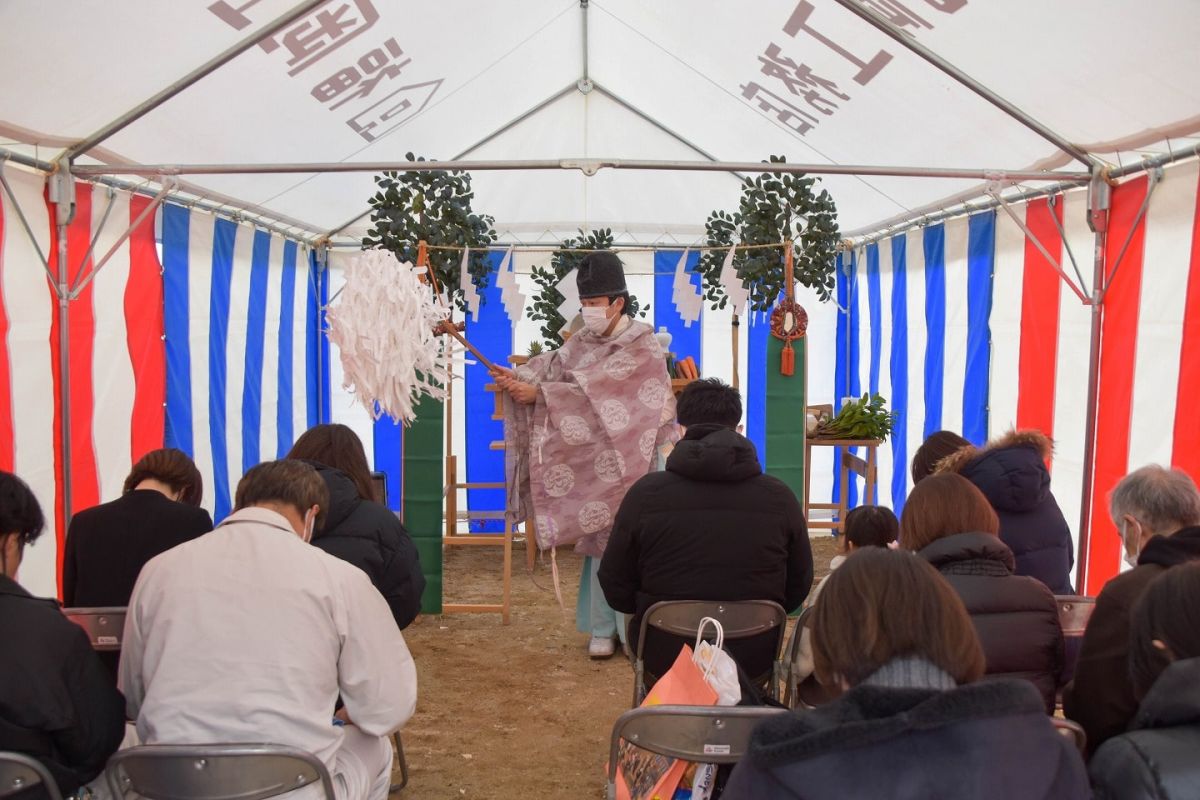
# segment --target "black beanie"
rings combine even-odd
[[[588,254],[577,269],[576,280],[580,298],[584,299],[605,296],[614,296],[627,292],[627,288],[622,263],[615,253],[608,251],[599,251]]]

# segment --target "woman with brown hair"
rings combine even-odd
[[[1047,713],[1053,713],[1064,653],[1064,641],[1054,597],[1043,583],[1031,577],[1015,575],[1013,552],[999,539],[999,519],[982,492],[964,477],[953,473],[939,473],[923,479],[913,490],[905,504],[900,521],[900,546],[921,556],[943,575],[961,598],[975,626],[985,655],[987,675],[1018,677],[1031,681],[1042,695]]]
[[[115,500],[81,511],[72,518],[65,541],[63,568],[63,599],[66,607],[114,607],[127,605],[138,575],[145,563],[160,553],[212,530],[212,519],[207,511],[199,507],[203,491],[203,479],[191,458],[179,449],[165,448],[148,452],[133,467],[124,483],[122,496]]]
[[[421,571],[418,552],[408,533],[393,512],[377,500],[372,483],[371,473],[361,441],[351,428],[340,424],[319,424],[309,429],[297,439],[286,458],[310,463],[325,482],[330,496],[329,508],[322,528],[314,532],[312,544],[330,554],[357,566],[365,572],[387,602],[399,627],[404,630],[419,613],[425,578]]]
[[[1090,798],[1085,769],[1076,749],[1054,731],[1035,690],[1022,680],[978,681],[984,670],[984,658],[970,619],[957,595],[929,564],[903,551],[869,548],[854,553],[831,577],[813,614],[813,648],[818,678],[842,695],[824,707],[769,719],[754,731],[747,756],[736,767],[723,794],[723,799],[885,797],[903,800],[934,797],[1007,798]]]

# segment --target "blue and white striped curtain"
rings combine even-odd
[[[312,425],[328,418],[329,349],[317,316],[327,297],[327,282],[308,248],[263,230],[168,203],[162,210],[162,251],[167,371],[166,446],[182,449],[194,458],[205,482],[204,503],[218,522],[230,512],[237,482],[250,466],[285,455],[298,435]]]
[[[911,484],[909,465],[913,453],[930,433],[946,428],[979,445],[987,438],[990,373],[990,316],[995,242],[995,211],[989,211],[898,235],[839,256],[837,267],[837,356],[835,370],[835,397],[838,408],[842,399],[869,392],[883,395],[898,417],[891,440],[879,448],[879,502],[900,513]],[[859,498],[858,478],[848,488],[852,506]],[[835,474],[833,494],[835,502],[840,488]]]

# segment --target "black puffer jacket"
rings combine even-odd
[[[1174,662],[1161,674],[1143,700],[1128,732],[1108,740],[1096,752],[1089,766],[1097,800],[1193,800],[1200,797],[1200,764],[1195,756],[1200,750],[1200,657]]]
[[[653,603],[664,600],[771,600],[790,610],[799,606],[808,593],[813,577],[812,557],[803,512],[795,495],[785,483],[762,472],[753,444],[734,430],[714,425],[694,425],[672,452],[663,471],[644,476],[630,488],[620,507],[597,575],[608,602],[615,610],[634,615],[630,623],[631,641],[636,639],[641,616]],[[737,658],[737,647],[729,645]]]
[[[47,767],[64,797],[98,776],[123,739],[125,728],[125,701],[93,650],[85,633],[62,615],[56,601],[33,597],[12,580],[0,574],[0,686],[0,751],[13,751],[31,756]],[[40,790],[19,795],[29,800],[46,795]]]
[[[1050,490],[1050,475],[1044,462],[1052,453],[1052,442],[1038,431],[1015,431],[981,448],[967,447],[938,463],[937,472],[957,472],[972,482],[987,498],[1000,519],[1000,538],[1011,550],[1015,559],[1015,574],[1036,577],[1055,594],[1072,595],[1071,575],[1074,562],[1074,547],[1069,526]]]
[[[1090,796],[1085,767],[1072,745],[1056,732],[1041,710],[1038,696],[1027,684],[1017,681],[985,681],[945,691],[857,686],[832,702],[809,711],[779,715],[759,725],[753,732],[747,757],[739,762],[722,795],[723,800],[843,800],[847,798],[888,798],[892,800],[927,800],[931,798],[970,798],[974,800],[1083,800]]]
[[[409,535],[395,514],[383,504],[361,499],[352,480],[343,471],[312,463],[326,483],[330,496],[330,505],[322,530],[314,535],[313,544],[328,553],[361,568],[386,600],[399,627],[403,629],[411,623],[419,612],[426,581],[421,571],[418,552]]]
[[[1064,641],[1054,597],[1044,585],[1031,577],[1013,575],[1013,554],[996,536],[983,533],[963,533],[937,540],[919,551],[919,555],[931,563],[945,577],[962,599],[975,627],[985,654],[988,676],[1022,678],[1034,684],[1041,694],[1048,714],[1054,712],[1057,686],[1064,655]]]

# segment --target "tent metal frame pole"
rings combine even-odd
[[[602,85],[596,84],[595,89],[600,93],[680,143],[694,151],[709,161],[716,163],[719,159],[652,115],[635,106],[621,96]],[[740,180],[744,180],[745,176],[736,170],[729,173]]]
[[[131,164],[77,165],[72,168],[80,176],[114,175],[171,176],[186,174],[257,174],[434,171],[467,171],[579,170],[590,177],[602,169],[665,171],[682,171],[854,175],[972,179],[995,181],[1048,181],[1085,184],[1091,179],[1091,173],[1030,170],[1009,171],[984,168],[951,168],[863,165],[624,159],[606,158],[565,158],[561,159],[409,161],[387,162],[330,162],[254,164]]]
[[[1095,163],[1094,159],[1085,151],[960,69],[919,42],[913,37],[908,35],[872,9],[866,7],[857,0],[834,0],[842,7],[853,13],[1000,110],[1077,160],[1090,167]]]
[[[582,30],[581,28],[582,74],[577,84],[578,90],[586,95],[595,86],[589,77],[589,0],[580,0]]]
[[[55,206],[55,222],[57,233],[57,277],[56,292],[58,301],[59,343],[59,381],[61,475],[63,524],[68,527],[71,521],[73,504],[73,466],[70,358],[70,272],[68,260],[68,229],[76,214],[74,180],[68,166],[64,163],[63,168],[49,177],[48,191],[49,199]]]
[[[484,145],[513,128],[570,93],[577,90],[577,83],[571,83],[541,101],[473,143],[451,159],[460,160]],[[319,239],[326,240],[340,233],[371,213],[371,209],[368,209],[327,232]]]
[[[34,233],[22,208],[13,192],[0,163],[0,185],[8,197],[37,255],[47,277],[49,284],[57,290],[57,280],[50,268],[48,259]]]
[[[59,157],[59,162],[69,162],[86,152],[226,64],[268,36],[273,34],[314,9],[327,0],[304,0],[297,5],[258,30],[245,37],[224,51],[145,100],[63,152]]]
[[[1092,301],[1085,293],[1086,287],[1076,285],[1062,267],[1061,257],[1056,257],[1050,253],[1047,247],[1015,212],[1008,201],[1001,197],[998,193],[991,194],[999,205],[1019,228],[1028,240],[1032,242],[1060,278],[1080,300],[1085,305],[1089,305]]]
[[[1093,273],[1089,350],[1088,385],[1085,413],[1085,431],[1083,461],[1083,474],[1078,544],[1079,562],[1077,566],[1079,579],[1075,587],[1077,594],[1086,594],[1091,533],[1091,516],[1095,487],[1095,441],[1097,434],[1102,326],[1104,309],[1103,284],[1105,273],[1106,241],[1111,200],[1111,188],[1104,177],[1098,171],[1088,190],[1089,225],[1094,232]]]
[[[208,213],[238,221],[248,221],[261,229],[269,231],[287,239],[311,246],[320,229],[282,216],[260,216],[258,212],[249,212],[237,206],[213,202],[202,198],[188,198],[176,197],[174,202],[189,208],[197,208]],[[161,187],[168,186],[169,182],[161,182],[158,188],[134,183],[109,176],[90,176],[85,179],[96,184],[154,199],[161,191]],[[0,164],[9,161],[48,174],[53,174],[57,168],[55,164],[23,155],[0,147]],[[186,183],[178,182],[170,191],[191,191]],[[295,228],[314,234],[312,239],[297,235]],[[54,277],[50,274],[51,284],[55,283]]]
[[[844,233],[843,236],[856,242],[861,240],[868,243],[893,236],[915,227],[933,224],[957,217],[991,209],[998,205],[993,197],[973,205],[965,201],[960,201],[951,208],[946,208],[944,202],[931,204],[886,221]],[[1137,173],[1167,166],[1200,155],[1200,144],[1188,148],[1119,167],[1102,170],[1103,179],[1113,181]],[[1009,197],[1009,202],[1020,203],[1078,188],[1073,180],[1022,192],[1019,196]],[[986,197],[984,191],[980,190],[976,197]]]

